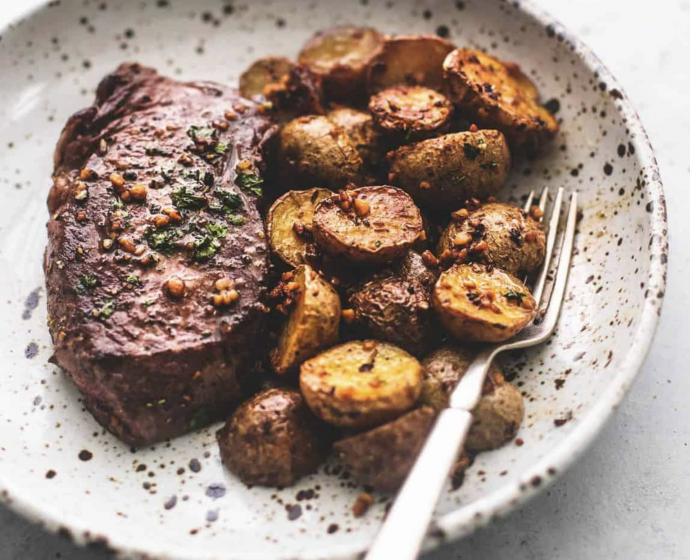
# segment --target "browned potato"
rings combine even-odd
[[[299,116],[313,114],[323,114],[325,111],[323,107],[323,94],[321,77],[302,65],[293,65],[288,74],[282,77],[279,83],[270,84],[264,88],[264,94],[277,110],[276,114],[279,122],[284,123],[288,122]]]
[[[335,99],[348,99],[363,92],[364,88],[365,72],[371,60],[379,51],[384,41],[384,36],[375,29],[364,27],[342,26],[322,30],[317,32],[304,46],[299,54],[299,62],[323,77],[325,88],[329,96]]]
[[[484,342],[498,342],[506,340],[514,336],[530,323],[536,314],[536,302],[524,284],[506,272],[494,267],[474,263],[469,265],[455,265],[441,274],[435,286],[432,299],[434,309],[441,322],[449,333],[461,340]]]
[[[349,342],[330,349],[301,364],[300,387],[308,405],[317,416],[330,423],[340,427],[366,428],[380,424],[398,416],[413,406],[421,392],[421,366],[415,358],[403,350],[391,344],[370,340]]]
[[[282,329],[277,347],[271,354],[272,365],[278,374],[285,374],[294,370],[304,361],[314,356],[321,350],[338,342],[341,311],[339,295],[331,285],[323,279],[308,265],[301,265],[294,271],[294,278],[291,282],[295,284],[290,294],[294,302],[290,309],[288,318]]]
[[[465,132],[450,134],[401,147],[388,154],[390,165],[389,182],[406,190],[420,204],[436,209],[458,208],[470,197],[484,198],[494,195],[502,186],[506,180],[510,165],[510,154],[503,134],[494,130],[482,130],[477,132]]]
[[[465,446],[468,451],[479,451],[498,448],[514,437],[522,421],[524,410],[523,398],[519,391],[511,384],[505,381],[500,367],[495,361],[490,368],[483,389],[483,396],[473,412],[474,419]],[[437,413],[446,408],[452,391],[463,376],[476,355],[476,351],[464,346],[455,345],[442,347],[429,354],[423,361],[423,384],[420,402],[432,407]]]
[[[384,90],[371,97],[369,107],[378,128],[388,135],[407,140],[418,140],[438,135],[442,131],[448,128],[451,121],[452,105],[445,96],[431,89],[420,86],[397,85]]]
[[[341,188],[350,183],[361,184],[363,173],[363,162],[353,143],[344,130],[325,117],[312,115],[297,118],[284,127],[280,134],[280,143],[278,157],[279,174],[283,183],[293,189],[308,188],[319,186],[335,189]]]
[[[273,388],[261,392],[242,404],[217,434],[223,463],[246,484],[252,485],[286,487],[292,484],[300,478],[315,471],[323,457],[320,440],[323,441],[323,430],[316,419],[305,405],[303,397],[298,390]]]
[[[434,333],[431,309],[431,293],[435,279],[434,273],[427,269],[418,253],[409,250],[401,270],[382,278],[376,278],[367,283],[350,297],[350,304],[356,323],[363,326],[371,337],[393,343],[416,355],[423,354],[433,341]]]
[[[413,245],[423,231],[423,225],[421,215],[410,196],[402,190],[387,186],[372,186],[345,191],[322,201],[314,211],[313,224],[313,233],[317,245],[332,256],[341,256],[354,263],[384,263],[404,254],[409,247]]]
[[[312,232],[312,222],[314,210],[320,201],[333,195],[332,190],[315,188],[302,191],[289,191],[276,200],[269,210],[266,221],[269,243],[273,252],[288,265],[296,267],[307,262],[307,251],[309,243],[313,241]]]
[[[443,89],[443,62],[445,58],[455,47],[452,43],[434,35],[410,35],[386,39],[380,51],[371,61],[367,75],[367,82],[370,93],[374,93],[398,84],[421,85],[440,91]]]
[[[537,269],[543,262],[545,255],[545,233],[541,224],[517,206],[498,202],[484,204],[478,209],[468,213],[466,218],[460,216],[458,212],[454,213],[454,219],[448,226],[440,238],[437,249],[437,255],[450,255],[450,259],[442,256],[442,260],[452,260],[456,262],[474,261],[496,266],[516,276],[524,275]]]
[[[368,170],[373,170],[378,164],[382,156],[382,148],[380,134],[374,127],[372,116],[368,113],[344,106],[337,106],[327,113],[327,118],[344,129],[354,144]]]
[[[436,417],[432,408],[424,407],[410,412],[395,420],[366,432],[336,442],[333,447],[347,469],[360,484],[372,486],[378,491],[389,492],[394,491],[403,483],[424,443]]]
[[[285,57],[279,56],[267,56],[257,60],[239,77],[240,93],[243,97],[248,98],[267,94],[266,86],[279,86],[283,78],[288,75],[294,65],[292,61]]]
[[[477,124],[500,130],[505,134],[512,148],[532,152],[536,151],[554,137],[558,131],[559,125],[551,113],[539,104],[539,96],[537,88],[515,63],[502,62],[493,57],[479,51],[467,49],[455,49],[444,61],[443,70],[450,97],[460,109],[469,113],[477,119]]]

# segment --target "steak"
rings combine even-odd
[[[48,297],[49,326],[54,345],[54,360],[72,379],[82,394],[84,404],[100,423],[124,441],[138,446],[173,437],[225,416],[242,394],[242,383],[252,372],[253,359],[262,343],[267,309],[262,303],[268,274],[268,249],[258,208],[265,154],[275,129],[263,106],[241,98],[233,89],[209,82],[179,83],[138,64],[124,64],[99,84],[94,104],[69,118],[55,151],[53,183],[49,196],[48,244],[44,265]]]

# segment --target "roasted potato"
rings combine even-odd
[[[297,390],[284,388],[273,388],[262,391],[242,404],[217,434],[223,463],[246,484],[277,487],[289,486],[302,477],[315,471],[323,457],[322,449],[324,438],[323,428],[319,426],[319,422],[305,405],[303,397]]]
[[[484,385],[482,398],[473,411],[474,420],[469,432],[465,447],[468,451],[480,451],[498,448],[514,437],[521,423],[524,413],[524,407],[522,395],[513,385],[505,381],[500,367],[495,361],[490,368]],[[450,395],[474,359],[476,352],[467,347],[454,345],[441,347],[430,354],[423,360],[423,382],[420,402],[439,412],[448,406]]]
[[[510,154],[503,134],[494,130],[482,130],[477,132],[465,132],[450,134],[401,147],[388,154],[390,165],[389,182],[404,189],[420,204],[436,210],[458,208],[470,197],[484,198],[493,195],[504,185],[510,166]]]
[[[280,56],[268,56],[256,60],[240,77],[239,83],[240,87],[240,94],[247,99],[257,96],[265,95],[270,92],[271,87],[279,87],[282,79],[287,76],[294,66],[294,64],[290,59]],[[269,86],[269,90],[265,89]]]
[[[319,186],[335,189],[341,188],[350,183],[360,184],[363,177],[363,162],[353,143],[345,131],[325,117],[312,115],[297,118],[284,127],[280,133],[278,157],[279,176],[284,185],[292,189],[311,188]]]
[[[496,128],[505,134],[512,149],[533,152],[537,151],[556,135],[559,129],[558,123],[552,114],[540,105],[538,90],[532,81],[514,63],[502,62],[491,56],[476,50],[464,49],[457,49],[448,55],[443,64],[443,71],[450,97],[460,110],[475,117],[478,124],[490,128]]]
[[[379,51],[384,41],[384,36],[375,29],[364,27],[343,26],[320,30],[304,45],[298,57],[300,63],[308,67],[323,78],[324,86],[329,97],[333,99],[350,100],[363,92],[365,83],[365,72],[370,62]]]
[[[300,387],[308,405],[317,416],[336,426],[355,428],[366,428],[380,424],[398,416],[412,407],[419,396],[421,389],[421,365],[415,358],[403,350],[391,344],[372,340],[348,342],[330,349],[302,364],[300,374]]]
[[[274,370],[279,374],[286,374],[296,369],[304,361],[314,356],[321,350],[338,342],[341,313],[341,307],[339,295],[331,285],[323,279],[308,265],[300,265],[293,273],[294,277],[290,282],[291,287],[290,296],[293,301],[289,314],[280,334],[278,345],[271,354],[271,360]]]
[[[313,222],[313,232],[316,243],[322,250],[335,257],[343,257],[351,262],[374,264],[387,262],[404,254],[409,247],[413,245],[424,230],[420,212],[408,194],[399,189],[387,186],[372,186],[344,191],[320,202],[314,211]]]
[[[448,332],[460,340],[484,342],[497,342],[504,341],[514,336],[532,321],[536,314],[536,302],[525,285],[510,274],[495,267],[474,263],[470,264],[455,265],[441,274],[434,288],[432,300],[434,309],[441,322]]]
[[[356,324],[365,328],[369,336],[395,344],[415,355],[423,354],[430,346],[434,337],[433,319],[431,311],[431,293],[435,279],[433,272],[426,268],[419,254],[409,251],[404,260],[406,265],[397,267],[404,270],[381,278],[374,278],[352,294],[349,300]]]
[[[424,443],[434,421],[435,415],[433,409],[426,406],[410,412],[393,421],[366,432],[343,439],[334,444],[334,449],[347,469],[360,484],[374,487],[377,491],[390,492],[395,491],[403,483]]]
[[[397,85],[384,90],[371,97],[369,108],[377,128],[389,136],[395,138],[414,141],[432,137],[447,129],[451,121],[452,111],[452,105],[445,96],[431,89],[420,86]]]
[[[411,35],[391,38],[385,40],[379,53],[371,60],[367,73],[367,85],[370,93],[376,93],[389,87],[401,84],[414,85],[421,85],[441,92],[444,86],[443,77],[443,63],[447,55],[456,48],[448,41],[434,35]]]
[[[466,219],[455,212],[454,217],[440,238],[437,248],[438,256],[451,254],[451,260],[457,262],[472,261],[493,265],[517,276],[524,275],[537,269],[544,260],[546,243],[544,229],[540,223],[518,207],[508,204],[495,202],[485,204],[468,214]]]
[[[302,65],[294,65],[287,74],[282,77],[279,83],[271,84],[264,89],[264,95],[273,105],[276,110],[278,121],[282,124],[290,121],[297,117],[305,115],[320,115],[325,113],[321,77]]]
[[[344,106],[337,106],[327,113],[327,118],[337,125],[343,128],[352,141],[360,155],[368,172],[375,173],[383,154],[381,136],[374,126],[371,114],[348,107]]]
[[[312,222],[314,210],[320,201],[333,195],[332,190],[315,188],[302,191],[289,191],[276,200],[269,210],[266,221],[268,240],[273,252],[288,265],[296,267],[307,262],[308,245],[313,241],[312,232]]]

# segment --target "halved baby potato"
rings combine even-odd
[[[384,263],[403,255],[409,247],[413,245],[423,231],[423,224],[420,212],[409,195],[400,189],[388,186],[370,186],[345,191],[324,200],[315,209],[313,219],[313,232],[316,243],[324,251],[334,257],[343,257],[351,262],[373,264]]]
[[[253,62],[248,69],[244,71],[239,80],[240,89],[240,93],[243,97],[248,98],[267,94],[266,87],[271,86],[279,87],[283,78],[288,75],[295,65],[290,59],[280,56],[268,56],[259,59]]]
[[[516,335],[533,320],[537,312],[535,300],[523,283],[508,273],[495,267],[474,263],[467,265],[455,265],[441,274],[434,288],[432,299],[434,308],[441,322],[448,332],[460,340],[483,342],[497,342],[504,341]]]
[[[514,437],[521,424],[524,413],[523,397],[517,388],[505,380],[500,366],[495,360],[489,369],[480,401],[473,411],[473,421],[465,446],[466,450],[475,451],[495,449],[503,445]],[[466,372],[476,355],[476,350],[460,345],[448,345],[437,349],[423,359],[423,382],[420,402],[433,408],[437,413],[447,408],[451,393]]]
[[[377,167],[382,154],[381,134],[375,129],[372,116],[369,113],[345,106],[336,106],[326,114],[327,118],[337,125],[343,128],[352,141],[366,167],[371,170]]]
[[[323,78],[325,89],[330,97],[336,99],[345,99],[363,92],[365,72],[371,60],[379,51],[384,41],[384,36],[374,28],[347,26],[341,26],[318,31],[303,47],[299,54],[298,59],[300,63],[308,67]]]
[[[378,491],[387,492],[394,491],[403,483],[424,443],[435,419],[435,412],[427,406],[412,411],[390,422],[363,433],[346,438],[335,443],[333,448],[348,470],[359,484],[371,486]]]
[[[267,215],[267,231],[269,243],[273,252],[288,265],[296,267],[307,262],[307,247],[313,241],[312,230],[313,211],[320,201],[335,194],[327,189],[314,188],[302,191],[290,191],[284,194],[273,203]]]
[[[505,134],[512,148],[529,152],[537,151],[557,134],[559,127],[558,123],[552,114],[539,103],[539,94],[535,85],[521,70],[517,64],[501,61],[480,51],[468,49],[457,49],[448,55],[443,64],[443,72],[451,99],[462,110],[477,118],[478,124],[500,130]]]
[[[451,121],[452,105],[445,96],[431,89],[420,86],[397,85],[384,90],[371,97],[369,109],[378,128],[386,134],[407,140],[418,140],[431,137],[448,128]]]
[[[296,369],[304,361],[314,356],[321,350],[338,342],[341,313],[341,307],[339,295],[331,285],[323,279],[309,265],[299,265],[295,271],[293,281],[296,285],[290,293],[294,301],[279,337],[278,345],[271,354],[271,360],[274,370],[279,374],[286,374]]]
[[[311,115],[297,118],[285,126],[280,133],[278,156],[279,175],[283,184],[293,189],[321,186],[334,189],[341,188],[350,183],[361,184],[363,176],[363,162],[352,141],[344,130],[324,116]]]
[[[317,416],[336,426],[355,428],[367,428],[389,421],[413,407],[421,392],[421,365],[414,357],[394,345],[372,340],[348,342],[328,350],[302,364],[300,374],[300,387],[308,405]]]
[[[439,91],[443,90],[443,62],[448,54],[455,49],[455,45],[446,40],[434,35],[409,35],[386,39],[379,53],[371,60],[367,74],[367,84],[370,93],[375,93],[395,85],[403,84],[412,85],[421,85]]]
[[[449,134],[401,147],[388,154],[390,165],[389,182],[404,189],[419,203],[433,209],[446,210],[460,207],[468,199],[473,197],[486,198],[495,194],[505,183],[510,165],[510,154],[504,135],[497,130],[481,130],[476,132],[464,132]]]
[[[450,222],[439,241],[437,249],[437,255],[451,255],[450,260],[457,262],[473,261],[493,265],[517,276],[527,274],[537,269],[544,262],[545,252],[545,233],[541,224],[530,215],[526,215],[521,208],[505,203],[492,202],[484,204],[463,218],[458,216],[458,211],[453,215],[459,217]]]

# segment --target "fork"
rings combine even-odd
[[[484,345],[451,394],[448,407],[440,413],[428,437],[372,546],[366,556],[365,560],[412,560],[417,558],[438,500],[454,462],[463,446],[472,423],[472,411],[480,400],[486,375],[494,358],[503,351],[529,347],[543,343],[554,332],[564,297],[573,248],[577,215],[577,192],[571,194],[556,273],[552,278],[548,275],[550,263],[555,249],[564,191],[561,187],[556,194],[547,232],[545,259],[533,287],[533,295],[537,303],[537,313],[534,321],[517,335],[505,343]],[[544,188],[539,206],[543,214],[548,198],[548,191]],[[533,191],[527,199],[525,210],[530,211],[534,196]],[[547,277],[550,281],[550,293],[544,298]]]

